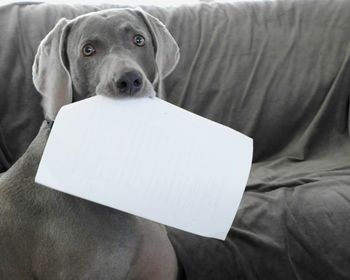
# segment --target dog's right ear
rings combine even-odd
[[[159,20],[153,16],[139,8],[136,8],[135,11],[141,16],[149,31],[152,37],[153,44],[155,52],[155,58],[157,69],[156,77],[153,83],[154,85],[158,84],[158,88],[161,88],[162,84],[162,80],[168,76],[172,72],[176,66],[179,60],[180,56],[179,47],[177,43],[164,24]]]
[[[42,105],[44,110],[45,118],[52,121],[54,120],[59,110],[62,106],[72,102],[72,84],[70,74],[65,64],[66,50],[66,40],[69,20],[61,18],[54,27],[41,42],[34,60],[34,63],[32,68],[33,82],[36,88],[41,94],[43,98]]]

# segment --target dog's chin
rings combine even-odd
[[[118,98],[132,98],[149,97],[151,98],[156,96],[155,90],[154,89],[152,85],[148,82],[143,85],[141,89],[134,93],[126,92],[120,92],[114,85],[108,84],[104,84],[100,83],[96,88],[96,95],[100,95],[109,97]]]

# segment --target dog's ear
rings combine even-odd
[[[137,7],[136,11],[140,14],[149,30],[152,37],[153,43],[155,50],[155,59],[157,67],[157,76],[153,84],[160,82],[173,71],[176,66],[178,62],[180,57],[179,48],[175,40],[162,22],[156,18]]]
[[[72,102],[72,84],[70,75],[66,65],[66,40],[69,20],[61,18],[54,27],[41,42],[34,60],[34,63],[32,68],[33,82],[36,88],[41,94],[43,98],[42,105],[44,110],[45,116],[47,120],[54,120],[59,110],[62,106]]]

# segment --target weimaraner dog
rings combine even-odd
[[[33,67],[33,78],[34,84],[43,97],[43,106],[46,118],[37,136],[33,141],[26,152],[0,179],[0,280],[8,280],[103,279],[171,280],[177,278],[177,259],[164,226],[156,223],[35,184],[34,179],[50,129],[47,121],[53,121],[60,108],[64,105],[97,94],[109,95],[119,99],[125,96],[152,96],[154,92],[152,86],[171,72],[177,63],[179,56],[178,46],[163,24],[157,19],[141,10],[123,9],[113,9],[84,15],[71,20],[61,19],[40,44]]]

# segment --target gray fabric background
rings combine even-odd
[[[144,8],[164,22],[179,44],[182,56],[178,67],[165,81],[166,100],[208,118],[229,126],[254,138],[254,162],[246,191],[226,242],[200,237],[169,228],[169,234],[188,279],[350,279],[350,115],[349,111],[350,81],[350,0],[279,0],[274,1],[204,4],[172,8],[146,7]],[[72,18],[82,13],[113,6],[79,6],[36,4],[17,4],[0,7],[0,171],[5,171],[24,151],[37,132],[43,117],[40,105],[40,99],[31,82],[31,67],[36,49],[40,41],[60,17]]]

